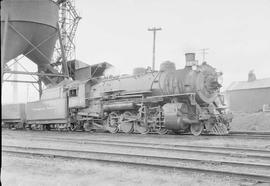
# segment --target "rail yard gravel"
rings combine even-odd
[[[224,175],[217,175],[172,169],[164,169],[151,167],[120,164],[105,162],[101,162],[60,158],[14,154],[6,152],[2,152],[3,157],[2,182],[6,185],[89,185],[186,185],[264,185],[267,183],[257,183],[254,179],[240,178]],[[142,143],[157,144],[163,145],[167,144],[176,147],[181,145],[200,146],[210,146],[251,148],[259,150],[269,150],[270,146],[270,142],[269,138],[261,139],[254,139],[242,138],[228,140],[227,137],[212,138],[210,143],[209,136],[192,137],[187,135],[179,136],[157,137],[157,135],[143,136],[145,135],[132,135],[130,136],[122,135],[80,133],[54,132],[22,131],[17,131],[3,130],[3,149],[7,145],[12,146],[52,148],[71,150],[88,150],[102,152],[118,152],[133,154],[147,154],[172,157],[189,158],[206,160],[212,158],[212,160],[233,161],[237,162],[246,161],[253,163],[261,162],[261,164],[269,164],[266,159],[250,159],[242,154],[238,154],[226,157],[219,155],[209,155],[199,156],[194,153],[183,152],[178,154],[172,151],[153,149],[142,151],[141,147],[117,147],[109,144],[91,144],[91,140],[93,141],[97,140],[104,141],[121,142],[138,144]],[[35,175],[30,177],[26,175]]]

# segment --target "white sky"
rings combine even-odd
[[[166,60],[174,61],[179,69],[185,65],[184,58],[184,53],[197,50],[204,48],[210,48],[206,58],[208,63],[223,72],[224,87],[226,87],[233,81],[240,81],[247,80],[247,73],[253,68],[258,79],[263,78],[270,77],[270,0],[153,0],[76,0],[76,7],[82,19],[78,26],[76,42],[77,46],[76,55],[78,60],[91,64],[107,61],[116,67],[118,73],[124,74],[131,73],[134,67],[142,67],[151,66],[152,60],[152,41],[153,37],[152,32],[146,31],[150,26],[162,27],[162,31],[157,31],[156,50],[156,68],[158,68],[160,63]],[[12,90],[10,85],[6,82],[3,102],[12,102]],[[20,85],[19,89],[20,93],[18,101],[26,101],[26,85]],[[34,99],[37,95],[34,90],[30,90],[28,96]],[[201,60],[202,56],[198,54],[196,59]]]

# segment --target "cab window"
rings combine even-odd
[[[76,97],[78,94],[77,89],[70,89],[69,92],[69,96],[72,97]]]

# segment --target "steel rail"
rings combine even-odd
[[[143,142],[137,142],[137,136],[140,140],[143,138],[155,139],[156,137],[160,137],[160,135],[150,135],[130,134],[121,134],[99,133],[90,133],[89,136],[85,133],[79,133],[69,132],[65,133],[57,131],[27,131],[29,132],[23,131],[9,131],[14,132],[22,133],[24,135],[21,137],[25,138],[26,136],[31,137],[36,139],[37,138],[47,139],[48,138],[53,139],[51,138],[58,139],[81,140],[81,141],[90,140],[100,141],[105,140],[98,138],[97,140],[93,139],[89,139],[88,137],[99,136],[107,138],[113,137],[110,139],[104,141],[113,142],[121,142],[125,143],[126,142],[131,143],[146,144]],[[187,136],[179,136],[173,135],[175,136],[170,136],[166,137],[172,140],[177,139],[181,140],[181,137],[185,139],[186,140],[200,140],[200,138],[192,136],[188,136],[188,138],[185,137]],[[206,146],[216,148],[219,147],[224,149],[224,148],[228,149],[231,148],[238,149],[240,148],[236,146],[225,147],[221,146]],[[163,143],[161,144],[177,146],[181,145],[177,143],[169,144]],[[38,136],[32,136],[38,134],[40,133],[46,136],[41,137],[40,135]],[[55,136],[55,132],[56,133],[64,134],[63,135]],[[2,136],[11,136],[3,133],[2,132]],[[118,137],[129,137],[125,139]],[[244,149],[239,149],[241,150],[247,150],[247,148],[242,148]],[[79,134],[79,136],[72,137],[74,136],[72,135],[76,135]],[[253,148],[249,150],[257,150]],[[15,137],[18,137],[17,133]],[[205,148],[205,146],[202,146],[202,148]],[[65,136],[69,135],[69,137]],[[145,143],[148,144],[150,143]]]
[[[189,133],[173,134],[160,135],[155,133],[151,133],[148,135],[146,135],[142,136],[142,135],[138,133],[127,134],[123,133],[111,134],[108,135],[115,135],[126,136],[131,135],[135,136],[136,135],[140,135],[140,137],[147,137],[149,136],[155,138],[175,138],[188,137],[194,139],[194,137],[197,139],[208,137],[215,138],[240,138],[259,139],[270,139],[270,134],[263,134],[259,133],[257,134],[253,133],[249,134],[242,132],[244,133],[238,133],[230,132],[229,134],[225,135],[220,135],[206,134],[202,134],[199,136],[193,136],[193,135]],[[92,135],[102,135],[102,133],[95,133]],[[75,131],[78,132],[82,132],[80,131]]]
[[[193,153],[219,155],[234,157],[238,157],[255,158],[260,160],[264,159],[266,160],[270,160],[270,150],[264,149],[259,149],[243,148],[233,147],[211,146],[191,145],[187,145],[159,143],[155,143],[149,142],[150,143],[142,142],[123,141],[117,140],[106,140],[94,139],[90,139],[58,138],[51,138],[53,137],[47,138],[39,137],[37,138],[33,138],[33,140],[44,141],[44,140],[56,142],[66,142],[85,145],[86,144],[109,146],[120,147],[126,147],[128,148],[133,147],[140,148],[143,150],[149,150],[147,149],[156,150],[163,150],[169,152],[191,152]]]
[[[102,132],[100,133],[91,133],[91,135],[102,136],[110,136],[114,137],[121,136],[135,137],[137,136],[141,138],[146,138],[150,137],[155,138],[165,138],[179,139],[183,137],[185,137],[185,139],[190,139],[188,138],[195,139],[203,139],[209,137],[216,139],[229,138],[227,139],[235,138],[254,139],[261,139],[266,140],[270,139],[270,132],[247,132],[241,131],[243,132],[237,131],[231,131],[229,134],[225,135],[221,135],[219,136],[217,135],[203,134],[199,136],[194,136],[190,134],[186,133],[183,133],[179,135],[171,134],[163,135],[153,134],[151,133],[147,135],[144,135],[136,133],[128,134],[124,133],[120,133],[114,134]],[[45,132],[61,132],[63,135],[63,131],[53,130]],[[84,131],[72,131],[75,133],[87,133]],[[33,132],[42,132],[37,130],[35,131],[30,131]]]
[[[102,152],[93,151],[71,150],[62,149],[42,148],[25,147],[11,146],[2,146],[2,152],[8,153],[28,155],[37,156],[41,156],[57,158],[66,158],[78,160],[92,160],[97,161],[117,163],[135,165],[140,165],[154,167],[166,168],[170,168],[182,170],[187,170],[195,172],[199,172],[225,175],[229,176],[244,177],[255,180],[265,182],[270,182],[270,172],[269,174],[270,167],[262,164],[247,164],[235,162],[213,161],[209,161],[193,159],[177,158],[156,156],[135,154],[120,153]]]
[[[176,156],[180,155],[183,157],[198,157],[202,160],[215,160],[224,159],[224,161],[237,162],[241,163],[242,162],[259,162],[265,165],[270,166],[270,151],[268,150],[239,149],[230,148],[212,147],[193,146],[183,145],[164,145],[149,143],[143,143],[138,144],[138,143],[133,144],[129,142],[125,143],[121,142],[111,141],[88,140],[84,141],[64,139],[45,139],[45,142],[53,142],[53,144],[58,143],[75,144],[75,147],[78,147],[88,149],[103,148],[105,149],[110,148],[110,152],[118,152],[123,151],[121,152],[130,151],[147,152],[156,154],[157,152],[161,154],[166,154],[169,156]],[[34,139],[36,140],[44,142],[44,139]]]
[[[40,136],[32,136],[33,133],[25,133],[23,136],[24,140],[26,136],[27,136],[35,140],[41,139],[42,140],[50,139],[51,140],[55,139],[59,141],[59,140],[63,140],[72,142],[78,141],[81,143],[86,143],[84,142],[93,143],[93,142],[100,143],[119,143],[129,145],[142,145],[159,147],[182,148],[188,148],[188,150],[192,150],[196,149],[212,151],[223,151],[227,152],[231,151],[236,153],[247,152],[254,154],[269,153],[270,149],[250,148],[243,147],[239,146],[215,146],[211,145],[206,146],[198,145],[185,145],[177,143],[178,142],[172,143],[166,143],[160,142],[162,143],[143,142],[139,141],[139,143],[136,138],[133,137],[142,137],[151,138],[152,136],[131,135],[133,138],[123,139],[119,138],[115,139],[97,139],[81,138],[86,136],[75,137],[69,136],[71,137],[66,137],[66,134],[76,135],[75,134],[77,133],[65,133],[65,135],[64,135],[60,137],[56,137],[52,135],[55,132],[51,132],[47,131],[48,132],[42,133],[47,135],[42,137]],[[109,136],[105,135],[103,136],[108,137],[117,137],[117,136],[109,134]],[[36,131],[34,133],[41,133]],[[4,136],[7,134],[1,134]],[[195,139],[193,138],[195,137],[191,138],[189,139]]]
[[[229,133],[239,135],[257,135],[266,136],[270,136],[270,131],[232,131]]]
[[[93,133],[90,135],[107,135],[118,136],[116,135],[123,136],[133,136],[140,135],[140,137],[167,138],[176,138],[187,137],[192,138],[196,137],[198,139],[207,137],[216,138],[240,138],[259,139],[270,139],[270,132],[246,132],[230,131],[229,134],[223,135],[204,134],[202,134],[199,136],[193,136],[192,134],[188,133],[175,134],[171,132],[165,135],[161,135],[154,133],[150,133],[147,135],[142,135],[138,133],[134,133],[130,134],[122,133],[113,134],[109,133]],[[86,132],[84,131],[73,131],[78,133],[82,132]]]

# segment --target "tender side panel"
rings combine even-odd
[[[25,118],[25,104],[4,104],[6,105],[2,105],[2,120],[7,120],[11,121],[14,120],[18,120],[23,121]]]
[[[26,117],[27,121],[37,121],[44,120],[48,121],[55,120],[66,120],[67,116],[67,102],[65,98],[59,98],[61,99],[57,99],[43,100],[35,102],[31,102],[27,103],[26,108]]]

